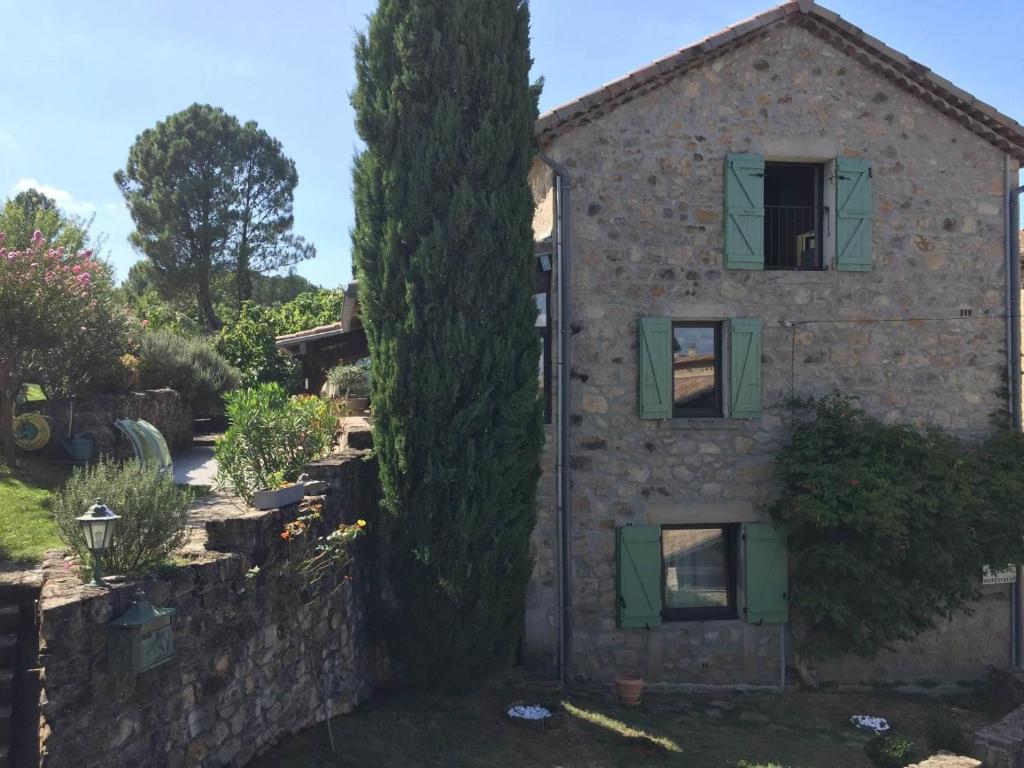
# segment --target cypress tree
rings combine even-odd
[[[534,154],[533,126],[537,115],[537,90],[529,84],[529,12],[526,0],[382,0],[356,45],[357,86],[352,96],[359,132],[367,148],[355,159],[353,256],[372,361],[375,442],[385,508],[392,514],[390,553],[397,606],[392,646],[412,680],[426,686],[471,687],[510,661],[522,632],[526,589],[532,565],[528,541],[536,519],[535,498],[542,434],[537,378],[538,342],[534,326],[532,208],[527,174]]]

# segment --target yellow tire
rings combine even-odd
[[[32,451],[41,449],[49,442],[51,435],[50,427],[46,418],[37,412],[15,417],[13,426],[16,444],[20,449]]]

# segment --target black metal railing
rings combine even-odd
[[[764,231],[765,269],[822,269],[821,245],[827,208],[816,206],[790,206],[766,205]]]

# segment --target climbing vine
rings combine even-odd
[[[936,619],[969,610],[978,593],[983,565],[1001,568],[1024,559],[1024,436],[1003,429],[980,445],[968,446],[936,428],[885,423],[865,413],[852,400],[837,394],[806,405],[811,417],[795,430],[791,443],[777,455],[783,489],[770,514],[787,527],[791,557],[792,601],[796,609],[800,651],[810,657],[829,657],[850,653],[868,657],[933,627]]]

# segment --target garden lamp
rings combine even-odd
[[[116,523],[121,518],[98,499],[83,515],[76,518],[82,528],[87,547],[92,555],[93,579],[89,586],[107,587],[101,577],[101,557],[110,544],[112,539]]]

